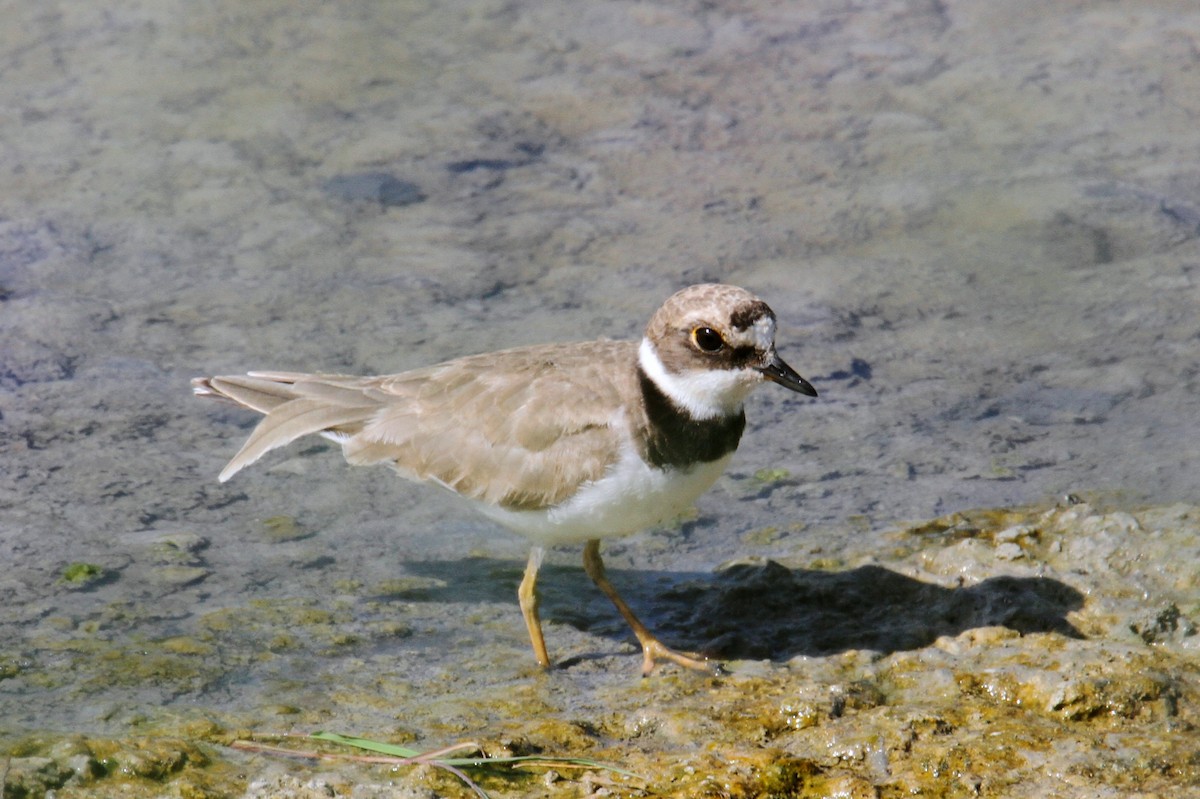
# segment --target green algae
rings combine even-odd
[[[204,691],[257,664],[290,653],[302,659],[339,655],[379,640],[394,640],[411,635],[411,628],[396,619],[386,617],[366,619],[356,625],[350,608],[334,604],[324,608],[312,597],[288,601],[255,601],[207,613],[192,619],[188,633],[153,639],[136,633],[140,622],[154,615],[152,603],[122,602],[100,607],[94,618],[78,621],[51,616],[26,642],[45,657],[11,657],[0,669],[0,679],[20,679],[23,685],[41,690],[59,691],[64,701],[78,701],[112,692],[114,688],[126,688],[135,694],[143,691],[188,694]]]
[[[261,523],[261,531],[264,538],[268,541],[275,543],[281,543],[300,540],[310,537],[314,534],[302,526],[295,517],[284,515],[277,515],[264,519]]]
[[[771,468],[763,468],[754,472],[753,478],[756,482],[764,484],[778,484],[791,478],[791,474],[788,469],[780,467],[773,467]]]
[[[209,797],[228,795],[239,789],[243,780],[233,765],[210,756],[212,745],[170,737],[144,737],[121,739],[69,735],[65,737],[28,736],[10,747],[5,771],[2,796],[38,799],[52,792],[57,797],[79,797],[117,794],[137,799],[162,795],[164,786],[170,785],[173,793],[180,796]]]
[[[60,577],[60,582],[67,585],[78,587],[85,586],[98,581],[106,575],[106,571],[102,566],[85,562],[73,562],[63,568]]]
[[[428,596],[430,592],[447,587],[445,581],[434,578],[415,576],[405,576],[382,581],[374,585],[369,589],[369,593],[382,597],[403,597],[413,599],[418,599]]]
[[[766,546],[777,541],[784,535],[778,526],[771,525],[746,532],[741,537],[741,541],[748,546]]]

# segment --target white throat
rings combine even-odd
[[[717,369],[694,371],[678,374],[668,372],[651,341],[644,337],[640,343],[638,359],[641,369],[660,391],[697,420],[712,419],[733,415],[739,411],[746,396],[754,386],[756,381],[747,379],[741,370]]]

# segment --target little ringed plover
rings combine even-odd
[[[349,464],[385,464],[407,479],[438,484],[467,499],[485,515],[534,543],[517,595],[538,663],[551,666],[539,621],[536,578],[546,546],[582,542],[585,571],[629,623],[643,650],[643,675],[662,660],[705,671],[713,668],[706,659],[668,649],[642,624],[607,579],[599,550],[600,539],[630,534],[681,514],[719,477],[736,449],[746,423],[742,403],[751,390],[766,380],[815,398],[816,390],[777,355],[774,342],[776,319],[771,307],[745,289],[707,283],[686,288],[671,296],[653,315],[640,342],[598,341],[525,347],[466,357],[394,375],[363,377],[283,372],[257,372],[192,380],[195,394],[229,400],[265,416],[218,477],[223,482],[270,451],[314,433],[338,442]]]

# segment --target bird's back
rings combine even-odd
[[[628,440],[628,419],[623,411],[637,395],[635,343],[601,341],[529,347],[467,357],[391,376],[362,377],[257,371],[246,375],[194,380],[195,393],[228,399],[266,415],[221,474],[223,481],[268,452],[307,434],[323,434],[340,442],[347,461],[356,464],[387,464],[409,479],[439,483],[470,499],[509,510],[537,510],[553,507],[574,494],[581,485],[598,479],[619,459],[622,442]]]

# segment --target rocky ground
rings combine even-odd
[[[1077,504],[1047,510],[966,512],[893,532],[886,553],[841,566],[757,559],[728,563],[709,578],[678,584],[662,598],[669,636],[728,660],[725,675],[707,677],[666,667],[647,679],[636,678],[633,654],[578,661],[553,672],[509,678],[487,670],[486,659],[464,652],[459,678],[421,686],[396,674],[366,678],[370,634],[333,601],[283,618],[276,608],[239,608],[195,637],[173,639],[137,656],[97,645],[92,655],[137,679],[196,681],[220,677],[205,674],[207,656],[235,648],[243,637],[267,643],[257,656],[268,661],[292,640],[324,644],[346,673],[299,689],[322,699],[258,710],[263,716],[180,711],[175,719],[156,718],[133,738],[30,735],[16,744],[6,769],[6,796],[91,796],[119,789],[123,795],[353,797],[471,795],[467,786],[437,767],[302,762],[279,755],[230,749],[238,740],[307,751],[339,751],[310,741],[275,738],[282,730],[315,730],[356,705],[393,717],[382,738],[400,744],[437,737],[445,745],[473,738],[492,756],[587,757],[632,774],[554,764],[468,772],[492,796],[1047,796],[1065,797],[1164,796],[1200,788],[1200,682],[1197,590],[1200,510],[1189,505],[1106,514]],[[8,680],[22,680],[20,664],[9,663]]]

